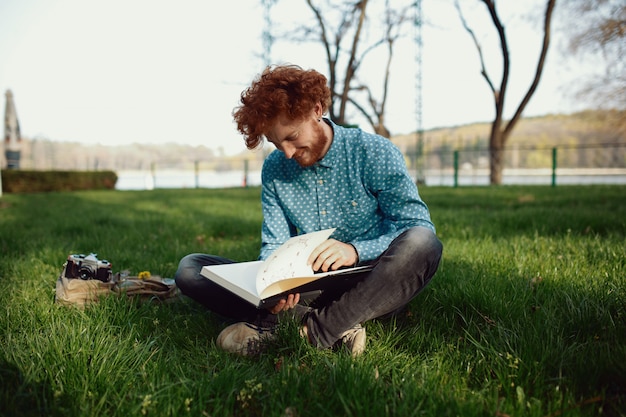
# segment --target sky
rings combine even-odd
[[[12,90],[23,136],[28,138],[110,145],[137,143],[182,143],[207,146],[225,154],[235,154],[247,149],[232,120],[232,110],[238,103],[240,94],[264,67],[262,33],[266,30],[261,0],[243,0],[216,2],[200,0],[0,0],[0,90]],[[462,28],[458,15],[450,0],[424,0],[422,14],[427,23],[422,30],[421,128],[426,129],[489,121],[494,117],[494,106],[488,86],[480,74],[480,63],[472,40]],[[530,84],[539,52],[541,7],[529,7],[540,0],[520,2],[505,0],[499,10],[507,28],[512,54],[510,98],[504,113],[510,116]],[[418,128],[417,103],[417,64],[415,43],[408,39],[397,47],[393,63],[387,111],[387,125],[393,134],[411,133]],[[584,106],[565,94],[581,71],[564,64],[558,49],[558,36],[551,48],[540,87],[523,115],[528,116],[578,111]],[[462,1],[469,19],[484,45],[487,67],[495,81],[499,83],[500,53],[493,28],[480,2]],[[326,74],[326,63],[319,48],[276,41],[271,52],[272,63],[294,63]],[[272,31],[280,31],[291,23],[312,18],[302,0],[281,0],[274,6]]]

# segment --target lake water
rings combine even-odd
[[[149,190],[157,188],[226,188],[247,186],[257,186],[261,184],[261,173],[257,171],[248,172],[247,177],[244,171],[209,171],[196,173],[192,171],[164,171],[153,173],[146,171],[119,171],[116,189],[121,190]],[[556,185],[622,184],[626,184],[626,170],[587,170],[576,173],[572,170],[557,174]],[[552,181],[551,172],[547,170],[515,170],[503,175],[503,185],[550,185]],[[458,186],[482,186],[490,184],[488,172],[466,172],[460,171],[458,178]],[[454,186],[454,181],[453,173],[445,171],[428,171],[425,176],[426,184],[432,186]]]
[[[244,171],[222,171],[224,172],[211,171],[201,172],[197,174],[193,171],[164,171],[153,174],[147,171],[121,171],[117,173],[118,177],[116,185],[116,189],[121,190],[149,190],[157,188],[220,188],[241,187],[245,185],[252,186],[260,185],[260,172],[249,172],[246,180]]]

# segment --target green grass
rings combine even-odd
[[[113,297],[83,311],[54,304],[54,283],[68,254],[94,251],[112,262],[114,271],[127,269],[135,273],[145,270],[171,278],[181,257],[191,252],[210,252],[243,261],[258,256],[261,219],[259,189],[116,191],[34,194],[5,194],[0,201],[0,416],[168,416],[547,416],[626,415],[626,186],[571,187],[421,188],[421,194],[429,205],[445,248],[441,268],[431,283],[399,318],[367,322],[368,347],[364,355],[353,360],[346,352],[317,351],[299,340],[295,323],[286,323],[262,356],[252,359],[233,356],[215,349],[214,340],[224,323],[188,299],[161,305]]]

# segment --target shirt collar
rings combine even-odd
[[[324,118],[323,121],[329,124],[333,131],[333,136],[331,145],[328,150],[325,156],[321,160],[316,163],[316,165],[324,167],[332,167],[336,165],[337,158],[339,157],[340,152],[339,150],[344,139],[342,128],[331,121],[331,120]]]

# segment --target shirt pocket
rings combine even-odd
[[[364,198],[359,199],[352,199],[344,201],[341,207],[343,216],[344,231],[353,237],[359,236],[371,229],[372,226],[377,223],[378,219],[377,210],[378,206],[375,200]]]

